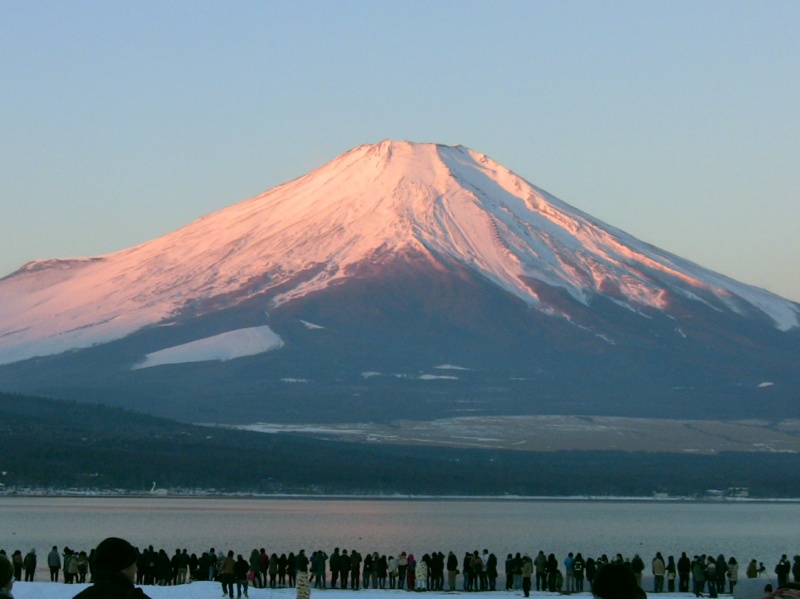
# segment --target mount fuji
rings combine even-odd
[[[716,273],[643,242],[560,201],[484,155],[464,147],[387,141],[354,148],[313,172],[200,219],[160,238],[105,256],[31,262],[0,281],[0,390],[119,405],[192,422],[384,422],[472,415],[621,415],[638,417],[797,418],[800,411],[800,305]]]

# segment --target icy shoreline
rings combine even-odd
[[[0,488],[0,500],[8,498],[122,498],[145,499],[224,499],[283,500],[287,499],[314,500],[435,501],[485,501],[576,502],[639,502],[666,503],[685,502],[708,503],[800,503],[800,497],[780,498],[759,497],[691,496],[532,496],[508,495],[379,495],[335,494],[327,495],[305,494],[262,494],[239,492],[220,492],[213,490],[179,490],[166,493],[132,492],[128,490],[110,491],[77,490],[63,489],[37,489],[13,490]]]

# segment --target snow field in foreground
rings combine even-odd
[[[143,591],[153,599],[218,599],[222,597],[221,584],[214,582],[196,582],[184,585],[160,587],[156,586],[142,586]],[[16,582],[13,589],[14,599],[70,599],[90,584],[70,584],[43,582]],[[325,596],[329,599],[401,599],[410,593],[406,590],[392,590],[364,589],[357,591],[334,589],[321,590],[311,588],[312,599]],[[420,593],[427,599],[452,599],[454,595],[472,596],[478,599],[516,599],[524,596],[521,591],[510,591],[500,590],[494,592],[464,593],[429,592]],[[770,581],[763,578],[739,581],[734,596],[721,594],[721,599],[760,599],[764,596],[763,587]],[[249,599],[294,599],[296,595],[296,588],[272,589],[249,588]],[[648,598],[671,599],[691,599],[695,596],[691,593],[667,593],[655,594],[648,591]],[[559,593],[540,592],[532,591],[530,597],[559,597]],[[577,597],[587,599],[592,597],[590,592],[572,594]],[[650,588],[645,584],[645,589]]]

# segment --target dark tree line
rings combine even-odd
[[[109,490],[148,491],[154,479],[161,488],[206,489],[228,492],[338,494],[501,495],[549,496],[592,495],[648,496],[655,490],[675,495],[699,495],[712,488],[748,487],[753,497],[800,497],[800,457],[794,454],[728,453],[712,456],[638,452],[528,452],[369,444],[321,440],[298,434],[268,434],[195,426],[107,406],[0,393],[0,473],[4,488],[45,487]]]

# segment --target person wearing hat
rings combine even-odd
[[[138,599],[151,599],[139,588],[134,586],[137,568],[138,551],[127,541],[116,537],[109,537],[100,542],[95,551],[93,585],[75,595],[73,599],[120,599],[134,597]]]

